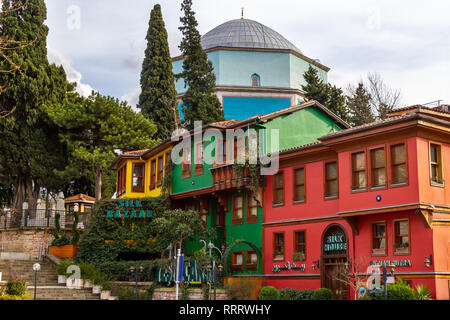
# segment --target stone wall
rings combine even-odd
[[[153,300],[175,300],[175,288],[156,288],[153,294]],[[203,300],[203,295],[201,289],[189,289],[189,300]],[[216,300],[227,300],[226,292],[222,289],[216,289]],[[210,296],[210,300],[214,300],[213,289],[211,289]],[[181,287],[179,290],[179,298],[181,298]]]
[[[37,258],[39,254],[39,247],[42,242],[43,250],[45,247],[45,241],[47,246],[53,241],[53,236],[50,231],[47,231],[47,236],[45,237],[45,229],[13,229],[11,230],[0,230],[0,251],[5,252],[15,252],[28,253],[31,259]]]

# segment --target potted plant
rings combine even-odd
[[[394,246],[396,255],[397,254],[407,254],[409,250],[409,243],[407,242],[403,243],[396,243]]]
[[[275,251],[273,255],[273,259],[276,261],[283,261],[284,259],[284,253],[280,251]]]
[[[55,230],[53,234],[54,238],[49,249],[49,254],[53,255],[59,258],[73,258],[76,256],[78,247],[79,235],[78,231],[76,227],[78,223],[78,213],[74,211],[74,222],[72,226],[72,240],[67,235],[63,234],[61,236],[60,223],[60,214],[58,211],[55,215]]]
[[[93,286],[93,279],[95,271],[95,267],[92,264],[83,262],[83,263],[80,264],[81,277],[83,280],[83,287],[86,288],[92,288]]]
[[[111,289],[112,285],[111,282],[107,281],[103,283],[100,295],[100,299],[103,300],[109,300],[109,299],[111,295]]]
[[[92,291],[93,294],[101,294],[102,285],[105,281],[105,275],[101,272],[99,270],[95,270],[93,277],[92,275],[92,280],[93,284]]]
[[[303,252],[294,252],[292,256],[292,259],[295,261],[305,261],[305,253]]]
[[[71,263],[70,261],[64,260],[63,259],[56,267],[56,272],[58,275],[58,284],[66,284],[67,280],[67,269]]]

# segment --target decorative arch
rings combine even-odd
[[[261,80],[259,75],[255,73],[251,75],[251,79],[252,87],[260,87],[261,85]]]
[[[228,274],[228,258],[230,253],[234,247],[240,244],[246,244],[256,251],[257,254],[259,259],[261,259],[257,261],[262,261],[262,253],[261,250],[252,243],[248,241],[244,240],[238,240],[230,247],[226,249],[224,256],[223,265],[224,263],[224,271],[225,279],[227,278]]]

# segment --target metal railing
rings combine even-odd
[[[0,230],[4,230],[20,228],[42,228],[55,227],[55,216],[57,212],[60,214],[60,228],[71,228],[74,220],[74,214],[71,212],[41,209],[30,210],[26,209],[27,210],[15,211],[8,211],[0,212]],[[78,222],[77,229],[84,229],[87,227],[89,220],[89,212],[78,213]]]

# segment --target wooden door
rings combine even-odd
[[[334,300],[346,300],[349,298],[348,285],[343,281],[342,272],[342,262],[338,262],[326,265],[325,266],[325,273],[324,277],[325,283],[325,287],[330,289],[333,293]]]

